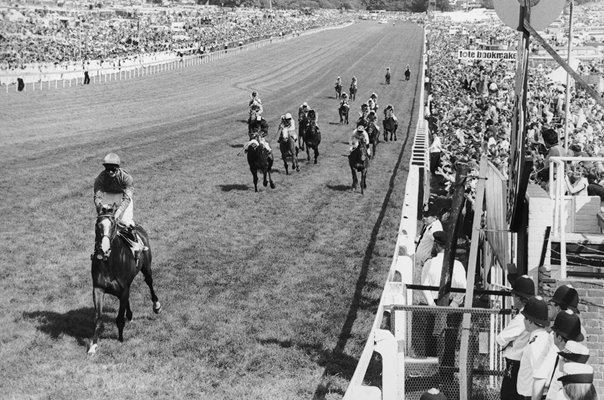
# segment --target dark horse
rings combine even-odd
[[[304,133],[309,123],[309,119],[307,115],[303,115],[299,120],[298,125],[298,127],[299,149],[303,151],[304,151],[305,140]]]
[[[340,119],[340,123],[343,123],[348,124],[349,122],[349,106],[347,103],[343,103],[339,106],[338,110]]]
[[[273,162],[273,160],[268,151],[262,144],[251,144],[247,150],[247,158],[251,173],[252,172],[255,192],[258,192],[258,171],[263,172],[263,184],[266,188],[270,181],[270,187],[274,189],[275,185],[272,180],[271,173]]]
[[[295,143],[295,139],[289,134],[287,139],[279,138],[279,144],[282,157],[284,164],[285,170],[287,176],[289,173],[288,167],[288,162],[287,160],[291,158],[292,164],[292,169],[296,168],[296,171],[299,171],[298,158],[298,149]]]
[[[127,227],[123,227],[113,216],[115,206],[104,205],[97,219],[95,227],[96,244],[91,267],[93,286],[93,299],[95,311],[94,335],[88,351],[89,354],[94,354],[98,346],[99,336],[103,327],[102,321],[103,303],[104,294],[107,293],[117,297],[120,302],[119,310],[116,320],[119,340],[123,343],[123,333],[126,318],[130,321],[133,315],[129,301],[130,289],[132,282],[137,274],[142,271],[145,281],[149,288],[153,305],[153,310],[157,315],[161,310],[161,305],[154,291],[151,267],[152,256],[147,232],[142,227],[137,226],[130,232]],[[134,239],[135,231],[139,235],[147,249],[141,253],[137,262],[127,241]]]
[[[407,82],[410,78],[410,73],[411,75],[409,67],[407,65],[405,72],[404,71],[405,80],[407,80]]]
[[[348,158],[353,180],[352,185],[352,189],[355,190],[360,181],[357,177],[357,172],[361,173],[360,182],[361,194],[363,194],[366,187],[366,179],[367,171],[369,167],[369,160],[365,144],[361,141],[357,147],[349,154]]]
[[[336,84],[335,87],[336,94],[336,98],[339,99],[341,98],[342,89],[342,85],[340,84]]]
[[[357,85],[351,83],[351,85],[349,89],[349,92],[350,100],[353,101],[356,99],[357,87]]]
[[[371,145],[371,158],[375,158],[377,145],[379,144],[379,130],[375,123],[370,121],[367,125],[367,129],[366,129],[369,139],[369,145]]]
[[[304,132],[304,139],[306,143],[307,161],[310,161],[310,149],[312,148],[314,152],[314,163],[317,164],[317,159],[319,155],[318,147],[321,141],[321,133],[319,128],[316,124],[315,119],[309,119],[309,123]]]

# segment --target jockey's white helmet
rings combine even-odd
[[[103,165],[115,165],[119,166],[121,162],[121,161],[118,155],[114,153],[110,153],[106,155],[103,160]]]
[[[373,99],[377,99],[378,96],[377,95],[375,92],[373,92],[370,97]]]
[[[284,117],[286,119],[292,119],[292,117],[291,113],[286,113]]]
[[[303,102],[302,105],[302,107],[308,107],[308,106],[307,102]]]

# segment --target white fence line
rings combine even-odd
[[[140,62],[135,64],[115,66],[100,68],[93,68],[89,70],[90,83],[103,83],[109,81],[132,79],[158,73],[207,63],[222,59],[228,56],[253,49],[257,49],[275,43],[327,30],[343,28],[355,23],[351,21],[345,24],[312,29],[298,33],[293,33],[278,37],[274,37],[243,45],[234,48],[215,51],[210,53],[190,55],[180,57],[174,56],[161,60]],[[6,93],[13,92],[19,92],[18,78],[23,80],[23,92],[55,89],[76,86],[84,83],[84,68],[79,70],[19,73],[18,71],[7,72],[0,75],[0,86],[5,86]],[[9,89],[14,86],[14,90]]]
[[[421,86],[418,113],[418,123],[416,128],[413,146],[414,150],[405,187],[405,193],[396,245],[393,257],[373,324],[355,370],[344,396],[344,400],[399,400],[404,398],[405,372],[404,346],[407,322],[394,325],[394,334],[389,330],[381,329],[386,305],[396,304],[411,304],[411,292],[405,291],[405,285],[412,283],[414,263],[415,241],[417,230],[418,207],[420,200],[420,184],[425,187],[427,180],[420,180],[422,168],[426,177],[427,171],[427,135],[424,120],[424,108],[425,54],[423,54],[420,80]],[[381,354],[382,362],[382,388],[362,385],[374,351]],[[395,321],[405,321],[405,311],[396,311]],[[424,52],[425,50],[425,30],[424,32]]]

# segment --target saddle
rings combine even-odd
[[[129,226],[118,220],[117,235],[127,244],[129,248],[132,252],[133,256],[137,259],[141,251],[148,250],[141,238],[138,234],[136,226]]]

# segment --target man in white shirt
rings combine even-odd
[[[429,208],[424,214],[422,219],[423,225],[422,229],[416,241],[415,258],[415,268],[420,273],[425,261],[432,257],[432,252],[434,245],[434,240],[433,233],[444,230],[437,211],[433,208]]]
[[[526,331],[524,322],[525,318],[522,312],[529,298],[533,296],[535,292],[535,287],[533,279],[526,274],[515,279],[512,285],[512,291],[514,307],[519,312],[501,332],[497,335],[496,340],[499,345],[502,346],[502,355],[506,361],[506,367],[501,386],[500,395],[501,399],[515,400],[522,400],[523,396],[519,395],[516,387],[518,376],[518,372],[523,351],[529,340],[529,332]]]
[[[525,318],[525,327],[529,334],[529,340],[523,352],[518,373],[517,388],[518,394],[532,400],[541,400],[542,396],[542,392],[546,379],[537,373],[547,357],[548,351],[549,335],[545,328],[549,325],[548,314],[548,306],[546,301],[540,296],[533,296],[526,304],[522,312]]]

